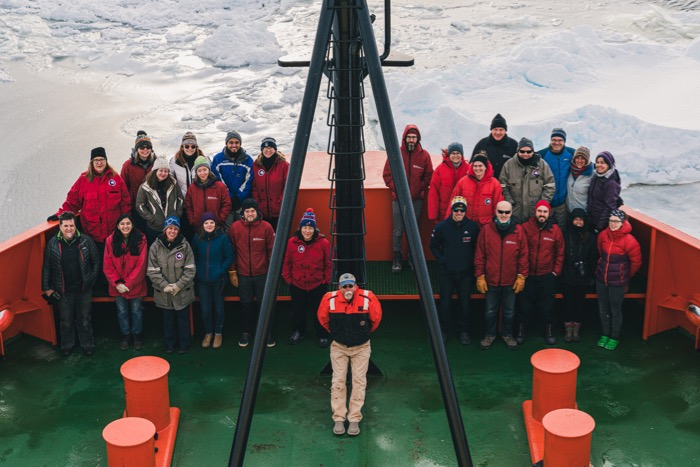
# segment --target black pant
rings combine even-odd
[[[540,316],[544,325],[550,325],[554,323],[555,317],[555,297],[557,277],[552,273],[538,276],[528,276],[526,282],[525,287],[518,298],[517,320],[519,324],[528,324],[536,309],[540,309]]]
[[[457,317],[457,330],[459,333],[468,332],[469,324],[469,308],[470,296],[473,279],[473,275],[465,273],[451,273],[445,270],[441,267],[438,275],[440,299],[439,316],[441,330],[443,334],[449,333],[451,326],[451,315],[452,295],[455,290],[458,296],[459,311]]]
[[[586,285],[578,285],[562,284],[563,303],[564,311],[564,322],[571,322],[582,323],[585,312],[585,298],[587,287]]]
[[[239,275],[239,293],[241,308],[241,322],[242,332],[252,334],[254,328],[253,323],[254,309],[255,305],[254,298],[258,303],[262,301],[267,273],[256,276],[245,276]]]
[[[293,318],[292,323],[293,331],[298,331],[302,334],[306,334],[307,326],[307,316],[309,309],[313,317],[314,326],[317,339],[328,338],[328,331],[319,324],[317,313],[321,300],[328,288],[327,284],[323,284],[307,292],[293,285],[289,286],[290,292]]]

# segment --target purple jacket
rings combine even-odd
[[[621,190],[621,186],[618,174],[616,170],[609,178],[601,177],[596,174],[593,175],[589,189],[588,196],[588,202],[589,224],[593,228],[601,231],[607,228],[610,212],[618,207],[617,202]]]

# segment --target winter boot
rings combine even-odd
[[[392,273],[401,273],[402,271],[402,256],[401,252],[397,252],[395,251],[393,255],[392,266]]]
[[[572,322],[565,322],[565,332],[564,339],[563,337],[564,342],[568,343],[572,342],[573,338],[573,331],[574,323]]]
[[[549,345],[555,345],[556,343],[556,339],[553,335],[553,331],[552,327],[554,327],[550,324],[546,324],[548,325],[545,325],[544,334],[544,341]]]
[[[143,334],[135,334],[134,337],[134,343],[133,345],[135,350],[140,350],[143,348],[142,335]]]
[[[520,345],[524,343],[526,335],[526,324],[522,323],[518,324],[516,336],[516,342]]]
[[[576,343],[577,342],[579,342],[581,338],[580,335],[579,330],[580,332],[581,323],[574,322],[573,324],[572,333],[572,341]]]

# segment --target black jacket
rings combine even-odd
[[[596,235],[585,227],[579,229],[569,224],[564,234],[565,242],[565,256],[562,270],[561,283],[569,285],[588,285],[593,276],[597,261]]]
[[[478,141],[473,150],[472,156],[482,150],[486,150],[489,160],[493,167],[494,172],[493,177],[498,180],[503,166],[506,161],[514,156],[517,151],[518,143],[517,141],[507,135],[499,141],[495,140],[492,135],[490,135]]]
[[[65,243],[60,234],[51,238],[47,243],[44,254],[42,270],[42,291],[52,289],[63,294],[66,290],[61,262],[61,250]],[[98,250],[94,242],[89,236],[76,232],[77,239],[75,241],[79,242],[80,270],[81,272],[83,285],[82,290],[85,291],[92,288],[96,280],[99,269],[99,265],[102,260],[99,256]]]
[[[479,229],[477,224],[465,217],[459,224],[450,216],[438,224],[434,229],[431,235],[430,246],[431,251],[438,261],[440,268],[445,270],[450,273],[474,275],[474,255]]]

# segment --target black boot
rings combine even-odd
[[[415,269],[412,257],[410,253],[409,253],[407,257],[407,261],[408,265],[411,270],[411,271],[415,271]]]
[[[544,334],[544,338],[545,342],[549,345],[555,345],[556,343],[556,339],[553,335],[553,328],[552,324],[547,324],[546,326],[545,324]]]
[[[526,324],[522,323],[518,324],[516,336],[516,342],[520,345],[524,343],[526,335]]]
[[[402,271],[402,256],[401,252],[394,252],[392,263],[392,273],[401,273]]]

